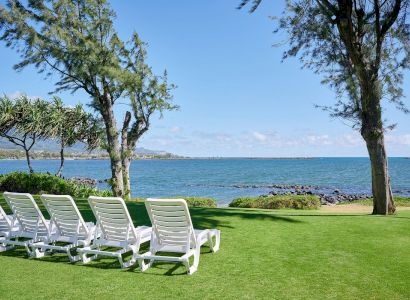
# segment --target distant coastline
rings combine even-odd
[[[137,160],[239,160],[299,160],[314,160],[320,158],[314,157],[175,157],[153,156],[137,156],[132,159]],[[109,160],[109,158],[104,156],[98,157],[92,156],[86,157],[88,156],[80,156],[78,157],[65,157],[65,161],[80,160]],[[24,161],[27,158],[23,157],[14,158],[16,157],[1,157],[0,160],[3,161],[15,161],[20,160]],[[32,160],[59,160],[59,157],[31,157]]]
[[[66,152],[64,156],[64,160],[109,160],[108,154],[101,152]],[[21,150],[13,149],[0,149],[0,160],[26,160],[25,152]],[[30,151],[30,158],[33,160],[60,160],[60,153],[56,151],[40,151]],[[175,159],[181,157],[168,153],[162,154],[135,154],[133,159]]]
[[[157,151],[157,153],[136,153],[133,157],[134,160],[239,160],[237,159],[244,160],[314,160],[321,159],[321,157],[249,157],[245,156],[241,157],[231,157],[211,156],[207,157],[181,156],[170,153]],[[65,153],[64,160],[109,160],[109,155],[102,151],[92,152],[82,152],[78,151]],[[0,160],[6,161],[9,160],[27,160],[24,151],[16,149],[0,149]],[[57,151],[53,151],[36,150],[30,152],[30,158],[33,160],[60,160],[60,153]],[[410,157],[400,157],[404,159],[410,159]]]
[[[166,152],[159,152],[155,153],[135,153],[133,157],[134,160],[230,160],[240,159],[259,160],[312,160],[318,158],[312,157],[217,157],[195,157],[181,156]],[[108,154],[102,151],[95,152],[77,151],[73,152],[67,151],[64,156],[64,160],[109,160]],[[30,151],[30,158],[34,160],[60,160],[60,155],[59,151],[51,150],[52,151],[40,150]],[[0,149],[0,160],[26,160],[25,152],[18,149]]]

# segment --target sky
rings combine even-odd
[[[166,112],[162,118],[155,117],[149,130],[141,140],[138,146],[154,150],[161,150],[180,155],[196,157],[260,157],[367,156],[366,147],[359,134],[341,120],[330,118],[328,114],[315,107],[315,105],[330,105],[336,101],[334,92],[320,83],[321,77],[310,70],[302,69],[300,61],[294,58],[282,62],[281,57],[286,47],[272,47],[274,43],[282,42],[284,37],[273,34],[275,24],[270,17],[280,15],[285,1],[263,1],[256,13],[250,14],[245,10],[236,10],[239,0],[178,0],[122,1],[116,0],[111,3],[117,15],[114,26],[122,39],[127,40],[135,30],[148,45],[148,62],[157,74],[161,74],[165,68],[168,72],[169,81],[179,86],[173,91],[174,103],[181,107],[178,111]],[[0,43],[0,93],[13,96],[24,93],[30,96],[50,98],[49,92],[53,91],[57,77],[45,78],[31,66],[18,73],[11,67],[20,60],[14,50],[5,47],[4,43]],[[386,134],[386,145],[389,156],[410,156],[410,117],[385,102],[384,118],[390,123],[398,123],[396,129]],[[86,94],[79,92],[72,94],[66,92],[58,94],[68,106],[80,103],[88,104],[90,100]],[[406,72],[404,85],[405,101],[410,104],[410,72]],[[121,103],[116,109],[118,120],[122,119],[125,108]]]

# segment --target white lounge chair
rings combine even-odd
[[[95,197],[91,196],[88,200],[97,221],[97,229],[101,234],[99,238],[94,240],[91,246],[85,247],[78,250],[83,256],[83,262],[87,263],[100,255],[103,256],[116,257],[120,263],[122,268],[128,268],[137,262],[139,249],[141,244],[150,240],[151,234],[151,227],[143,226],[135,228],[125,203],[123,199],[115,197]],[[122,254],[132,251],[132,256],[126,263],[123,259]],[[101,250],[101,247],[108,247],[121,248],[116,251]],[[93,255],[91,257],[87,255]]]
[[[0,205],[0,252],[6,251],[13,248],[12,246],[3,246],[2,241],[4,240],[14,232],[19,230],[19,226],[17,221],[14,216],[10,215],[6,215],[6,214],[2,207]]]
[[[220,243],[220,231],[215,229],[197,230],[193,228],[192,222],[186,201],[182,199],[147,199],[145,203],[152,225],[152,234],[149,252],[143,254],[139,256],[139,262],[142,272],[150,267],[155,260],[164,261],[171,261],[184,264],[188,274],[192,274],[198,269],[200,254],[200,247],[208,241],[211,249],[214,252],[218,251]],[[184,254],[181,256],[159,256],[155,254],[158,252],[174,252]],[[189,258],[194,255],[194,260],[191,267],[189,263]],[[149,263],[144,262],[149,259]],[[212,240],[215,236],[215,242]]]
[[[33,251],[30,247],[33,243],[49,240],[48,239],[51,233],[50,222],[46,220],[37,205],[31,194],[25,193],[15,193],[5,192],[3,195],[12,211],[15,218],[16,218],[20,225],[19,229],[15,231],[11,231],[8,237],[1,242],[5,246],[11,245],[14,246],[24,246],[29,256],[36,257],[42,257],[45,253],[38,250]],[[22,238],[27,240],[21,241]]]
[[[46,195],[40,195],[43,203],[50,215],[51,226],[55,228],[55,232],[51,234],[47,241],[38,242],[31,245],[31,248],[36,249],[59,251],[67,253],[70,261],[75,262],[81,260],[81,255],[74,255],[71,253],[73,249],[90,245],[94,237],[98,237],[95,224],[91,222],[85,222],[76,205],[72,197],[68,195]],[[56,245],[56,243],[63,243],[66,245]]]

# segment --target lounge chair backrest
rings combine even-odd
[[[156,236],[156,240],[160,245],[190,247],[190,244],[195,243],[195,238],[194,231],[189,211],[186,201],[183,199],[147,199],[145,203],[152,225],[153,231]]]
[[[88,236],[89,230],[72,197],[68,195],[49,195],[45,194],[40,196],[43,203],[50,215],[50,218],[52,222],[56,227],[60,235],[69,237],[80,236]]]
[[[11,221],[6,214],[2,207],[0,205],[0,236],[2,232],[6,232],[10,231],[12,227],[12,223]]]
[[[90,196],[88,200],[97,221],[97,225],[101,231],[101,238],[106,240],[122,242],[126,242],[131,239],[137,239],[137,235],[131,218],[125,203],[123,199],[118,197],[100,197]]]
[[[12,211],[13,211],[14,215],[19,222],[21,227],[21,230],[27,233],[41,235],[46,235],[50,233],[47,223],[43,215],[37,205],[31,194],[25,193],[18,193],[4,192],[4,197]]]

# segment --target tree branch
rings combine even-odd
[[[389,15],[388,16],[384,21],[382,25],[381,31],[380,33],[382,37],[387,33],[397,19],[401,9],[402,0],[395,0],[395,3],[393,8],[391,12],[387,14]]]

